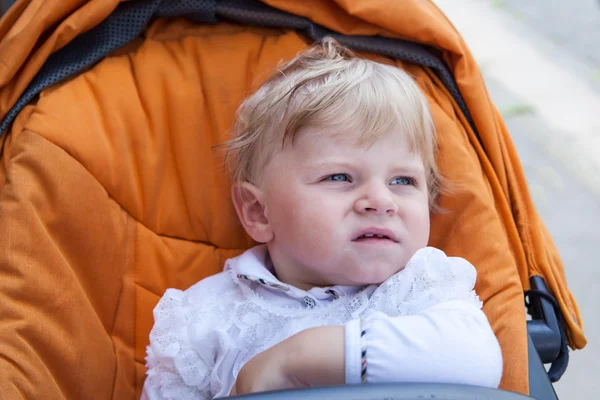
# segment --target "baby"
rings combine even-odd
[[[427,246],[431,212],[435,211],[441,180],[434,158],[435,134],[427,103],[414,81],[399,68],[359,58],[329,38],[292,59],[241,105],[231,141],[226,144],[233,167],[232,200],[243,227],[259,245],[226,262],[223,272],[201,281],[185,291],[168,289],[154,311],[155,322],[147,351],[147,374],[142,399],[206,399],[259,391],[333,384],[375,382],[436,382],[498,387],[502,372],[501,350],[473,289],[477,271],[464,259],[446,256],[442,251]]]

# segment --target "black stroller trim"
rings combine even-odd
[[[15,0],[0,0],[0,17],[2,17],[4,13],[6,13],[10,7],[14,4]]]

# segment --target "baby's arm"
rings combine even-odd
[[[259,391],[349,383],[361,383],[362,350],[366,349],[366,382],[430,382],[468,384],[481,386],[498,387],[502,372],[502,359],[499,345],[483,312],[472,304],[462,301],[448,301],[434,306],[416,315],[391,317],[379,312],[373,312],[364,319],[351,321],[345,326],[331,326],[308,329],[284,341],[254,358],[241,369],[236,386],[239,394]],[[361,338],[361,324],[366,334]]]
[[[392,317],[380,312],[373,312],[361,320],[352,321],[345,326],[346,383],[361,383],[362,350],[366,350],[366,382],[431,382],[465,384],[492,387],[498,387],[502,373],[502,357],[500,347],[485,315],[477,306],[465,301],[455,300],[437,304],[415,315]],[[361,337],[362,329],[366,333]]]
[[[259,354],[245,364],[238,375],[235,387],[237,394],[294,388],[340,384],[345,382],[344,326],[325,326],[304,330]]]
[[[379,311],[371,311],[360,321],[356,320],[346,324],[346,378],[348,383],[361,383],[361,346],[366,346],[367,382],[425,382],[458,383],[492,387],[498,387],[502,373],[502,356],[498,342],[485,315],[481,309],[481,303],[474,290],[476,279],[476,270],[467,260],[457,257],[448,257],[440,250],[433,248],[425,248],[416,252],[403,271],[384,282],[371,298]],[[361,323],[366,333],[361,342]]]

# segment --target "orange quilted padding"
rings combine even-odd
[[[210,148],[225,139],[239,102],[262,82],[281,59],[288,59],[309,45],[297,32],[230,25],[200,26],[182,19],[159,19],[146,32],[144,40],[127,47],[76,78],[44,91],[37,101],[22,111],[6,137],[1,170],[0,213],[0,391],[3,399],[34,398],[54,399],[97,398],[132,399],[139,396],[144,377],[144,354],[152,321],[152,309],[167,287],[184,288],[222,269],[224,260],[253,245],[234,216],[221,154]],[[432,3],[413,0],[395,2],[403,11],[394,13],[384,1],[329,1],[289,2],[269,0],[270,5],[302,15],[341,33],[396,36],[427,43],[444,50],[482,138],[483,148],[445,88],[429,70],[415,65],[396,63],[414,75],[430,102],[439,137],[439,164],[444,175],[456,184],[455,193],[440,200],[448,213],[433,217],[431,245],[472,262],[480,272],[476,289],[502,346],[505,365],[502,388],[528,392],[526,327],[522,293],[531,274],[544,276],[566,313],[571,346],[578,348],[585,346],[577,308],[566,284],[559,257],[531,203],[518,158],[504,126],[490,102],[475,64],[459,35]],[[104,18],[110,7],[97,1],[65,1],[60,11],[41,2],[20,0],[17,10],[0,21],[0,56],[8,43],[24,43],[23,36],[10,36],[10,29],[28,30],[30,42],[58,37],[68,42],[68,29],[54,26],[51,36],[39,37],[27,10],[35,6],[58,19],[71,19],[72,30],[83,31]],[[0,68],[0,116],[5,115],[14,97],[42,57],[40,43],[21,57],[22,70],[9,63]]]

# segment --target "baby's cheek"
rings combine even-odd
[[[311,215],[300,220],[298,226],[300,228],[297,233],[300,237],[299,238],[309,249],[312,252],[316,252],[321,253],[331,251],[333,245],[332,243],[336,234],[332,227],[332,222],[323,217]]]
[[[428,242],[430,231],[430,225],[429,210],[425,210],[422,214],[418,220],[414,221],[415,228],[415,236],[418,243],[414,244],[418,247],[416,248],[421,248],[426,246]]]

